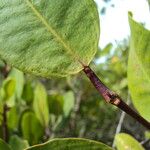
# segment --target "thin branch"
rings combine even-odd
[[[2,125],[3,139],[5,142],[8,142],[9,138],[8,128],[7,123],[7,113],[9,109],[6,104],[4,104],[3,109],[3,114],[2,112],[3,120]]]
[[[91,69],[89,66],[84,66],[84,69],[83,70],[92,83],[99,93],[104,99],[106,102],[111,104],[114,105],[119,108],[123,111],[127,113],[127,114],[131,116],[148,129],[150,129],[150,122],[149,122],[146,120],[141,116],[129,107],[117,94],[112,91],[103,83],[102,82],[97,76]]]
[[[2,124],[2,128],[3,140],[6,142],[8,142],[9,138],[9,134],[7,122],[7,113],[10,109],[5,102],[3,105],[3,111],[2,115],[3,119]],[[10,68],[6,63],[4,60],[5,65],[1,71],[5,79],[6,77],[7,79],[8,73],[9,75]]]
[[[116,129],[115,135],[121,132],[122,125],[125,118],[126,113],[123,111],[122,111],[119,121],[119,122]],[[130,105],[130,95],[128,91],[127,105]],[[114,149],[115,145],[115,141],[114,139],[112,146]]]

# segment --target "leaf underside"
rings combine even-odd
[[[79,72],[82,68],[82,63],[88,65],[94,56],[97,50],[99,38],[99,24],[98,13],[96,7],[96,5],[93,0],[28,0],[6,0],[4,1],[0,1],[0,57],[5,60],[10,64],[19,69],[26,72],[45,77],[58,76],[65,76],[69,74],[73,74]]]

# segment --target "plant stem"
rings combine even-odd
[[[126,113],[123,111],[120,116],[120,117],[116,130],[115,135],[121,132],[121,127],[122,129],[123,122],[125,118]],[[130,102],[130,95],[128,91],[127,105],[128,104],[129,106]],[[115,148],[115,138],[112,145],[113,148]]]
[[[10,108],[8,107],[6,103],[3,104],[3,109],[2,118],[3,116],[2,128],[3,140],[6,142],[8,142],[9,138],[9,133],[7,123],[7,112],[8,112]],[[4,67],[1,71],[5,79],[6,79],[9,73],[10,69],[11,68],[7,65],[5,61],[4,60],[5,66]]]
[[[8,108],[6,104],[4,104],[3,109],[3,114],[2,112],[3,120],[2,125],[3,139],[5,142],[8,142],[9,139],[8,138],[9,136],[7,122],[7,112],[9,108]]]
[[[127,113],[127,114],[131,116],[148,129],[150,129],[150,122],[149,122],[146,120],[141,116],[129,107],[117,94],[112,91],[103,83],[102,82],[98,77],[92,70],[89,66],[84,66],[84,69],[83,70],[92,83],[99,93],[104,99],[106,102],[111,104],[114,105],[119,108],[123,111]]]

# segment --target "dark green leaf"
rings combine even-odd
[[[25,83],[22,95],[22,98],[28,103],[26,104],[31,104],[33,100],[34,96],[34,91],[33,90],[32,83],[30,82],[26,82],[28,83]]]
[[[24,139],[28,140],[30,144],[34,144],[38,143],[38,142],[41,138],[43,136],[44,130],[39,121],[36,117],[34,113],[32,112],[25,112],[22,117],[21,122],[21,128]]]
[[[29,145],[27,141],[22,139],[17,136],[11,136],[9,143],[12,149],[13,150],[24,150],[24,149],[29,147]]]
[[[51,114],[58,115],[62,115],[63,113],[63,102],[64,104],[63,96],[59,95],[50,95],[52,96],[48,96],[49,110]]]
[[[79,139],[71,138],[73,139],[69,138],[71,139],[55,139],[48,142],[44,144],[38,145],[32,147],[27,149],[28,150],[111,150],[113,149],[108,146],[102,143],[98,142],[85,139]]]
[[[0,140],[0,150],[12,150],[8,144],[6,143],[1,139]]]

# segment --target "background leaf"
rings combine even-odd
[[[47,127],[49,123],[49,109],[47,99],[47,93],[45,88],[39,81],[36,85],[34,93],[34,100],[33,105],[34,111],[36,115],[36,116],[39,120],[41,124],[45,127]]]
[[[54,95],[48,96],[48,100],[49,108],[50,113],[55,115],[58,116],[63,114],[63,108],[64,100],[62,95],[56,94]]]
[[[140,113],[143,117],[150,121],[150,111],[149,107],[150,101],[150,51],[150,31],[146,29],[141,25],[133,20],[131,16],[129,16],[129,19],[131,31],[131,46],[129,55],[128,68],[128,83],[132,98],[132,100],[136,108]]]
[[[31,145],[36,144],[37,144],[37,143],[41,138],[43,136],[44,130],[39,121],[36,117],[34,113],[32,112],[27,111],[27,112],[24,113],[21,120],[21,128],[24,139],[28,140],[28,141]]]
[[[16,83],[15,91],[15,95],[17,99],[20,99],[23,91],[24,84],[25,80],[24,82],[24,76],[23,72],[20,71],[14,68],[13,68],[10,73],[9,76],[10,77],[14,79]]]
[[[44,144],[39,145],[26,149],[29,150],[60,150],[58,149],[65,150],[113,150],[110,147],[102,143],[89,140],[83,139],[73,139],[69,138],[71,139],[55,139],[48,142]]]
[[[53,0],[32,1],[28,0],[22,2],[19,0],[14,0],[12,1],[1,1],[0,6],[2,6],[0,10],[0,34],[0,57],[7,61],[12,65],[24,71],[45,77],[56,76],[65,76],[69,74],[73,74],[78,72],[82,69],[82,65],[78,62],[80,61],[87,65],[88,65],[94,56],[97,50],[99,39],[99,23],[98,14],[94,0],[79,1],[81,0],[63,0],[59,1]],[[10,9],[13,11],[5,11],[5,9]],[[10,16],[14,16],[13,18]]]
[[[12,150],[23,150],[28,147],[29,147],[29,145],[27,141],[25,140],[23,140],[17,136],[13,136],[10,138],[9,145],[11,146]]]
[[[68,91],[70,92],[65,93],[63,97],[64,97],[64,103],[63,107],[64,115],[66,118],[70,113],[71,111],[74,107],[75,102],[74,95],[72,91]]]
[[[139,142],[129,135],[124,133],[119,133],[121,134],[117,134],[115,138],[115,142],[116,144],[117,150],[144,150],[144,149]]]
[[[7,78],[6,81],[5,79],[2,87],[1,90],[1,95],[2,99],[6,101],[7,100],[9,100],[9,97],[10,99],[13,95],[15,90],[15,86],[16,84],[15,80],[11,78]]]
[[[8,144],[6,143],[1,139],[0,140],[0,149],[3,150],[12,150]]]
[[[15,129],[19,128],[18,127],[19,117],[20,117],[19,112],[17,106],[15,106],[11,108],[10,109],[7,113],[7,123],[9,128],[14,130]]]

